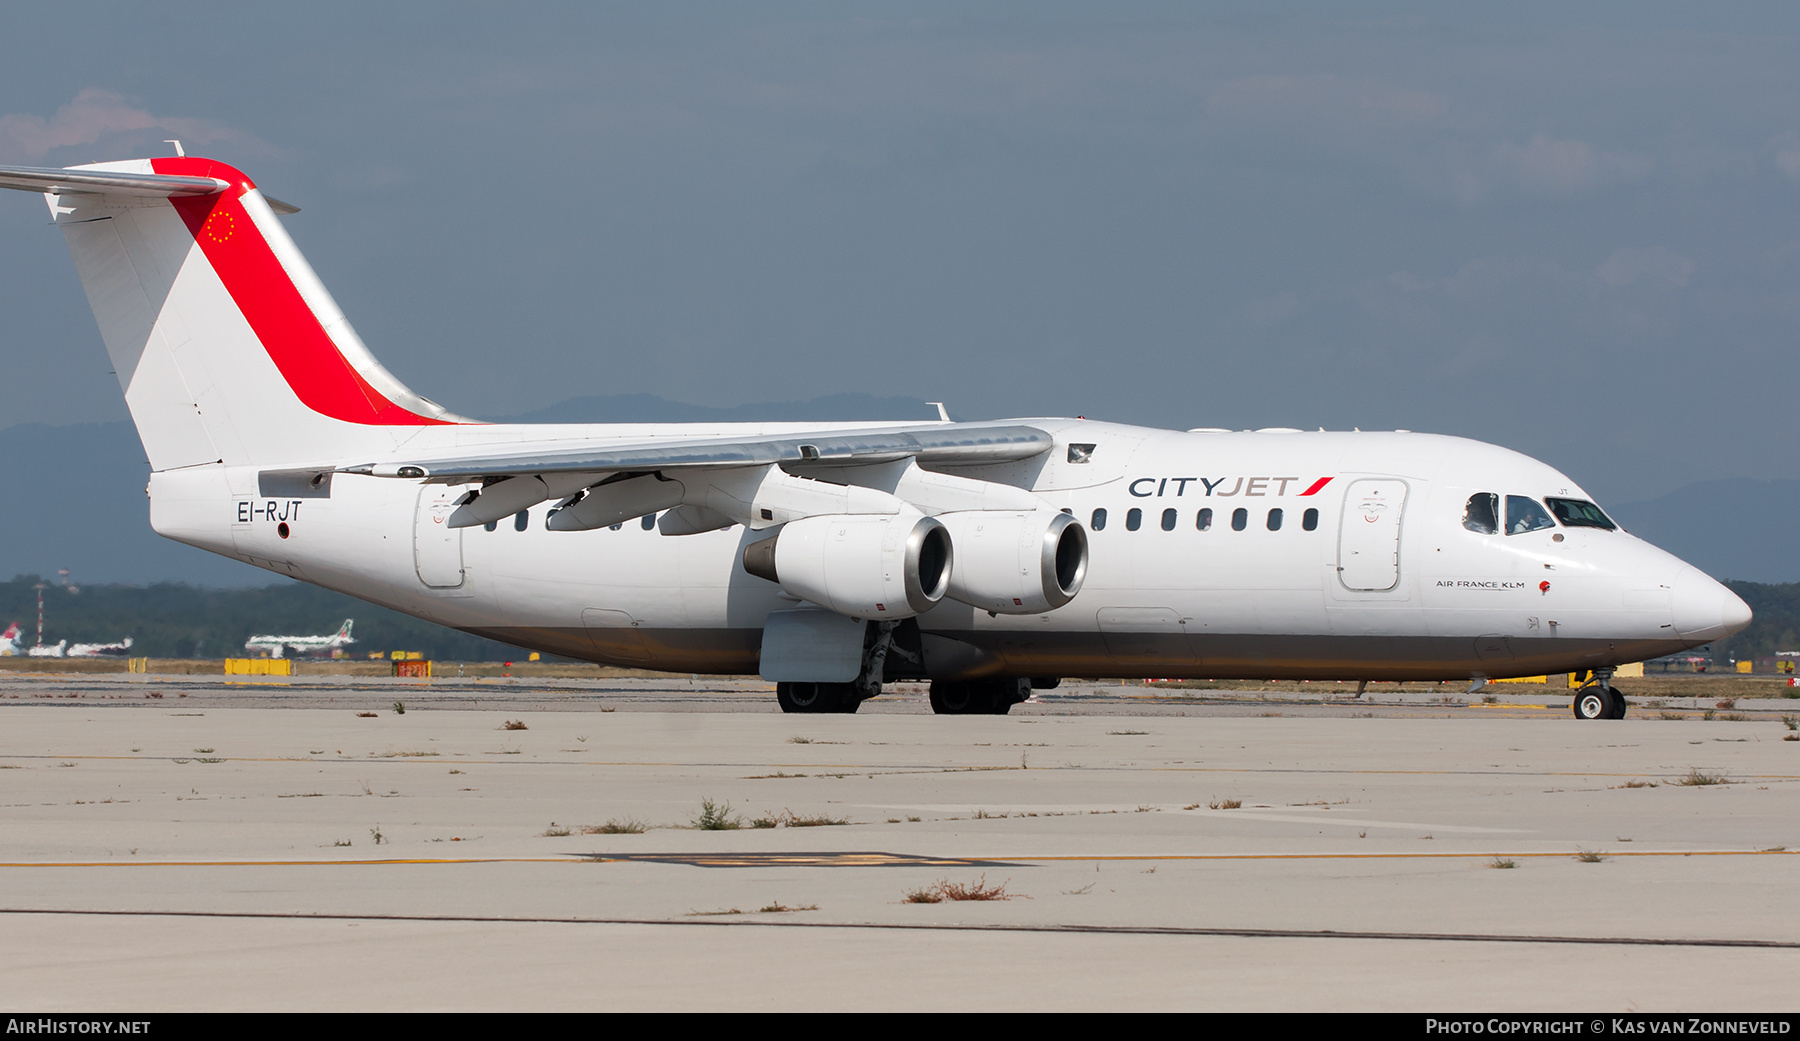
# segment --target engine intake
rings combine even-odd
[[[936,605],[947,591],[952,573],[952,538],[943,523],[915,512],[883,515],[838,515],[811,517],[787,523],[776,536],[745,547],[742,564],[748,573],[779,584],[789,594],[852,617],[899,619],[921,614]]]
[[[944,514],[938,518],[950,532],[957,556],[946,596],[983,610],[1009,614],[1040,614],[1070,603],[1083,584],[1088,562],[1088,544],[1084,528],[1071,515],[1045,510],[1026,512],[972,511]]]

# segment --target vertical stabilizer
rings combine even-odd
[[[158,470],[220,462],[232,465],[314,464],[391,448],[422,426],[465,421],[401,385],[367,350],[288,235],[267,200],[245,175],[224,164],[194,156],[98,164],[61,170],[0,167],[0,186],[43,191],[54,222],[62,229],[152,467]]]

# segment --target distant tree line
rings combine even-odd
[[[113,584],[82,586],[74,593],[51,580],[44,591],[46,642],[114,642],[131,635],[134,655],[179,658],[219,658],[244,655],[244,641],[256,634],[311,635],[333,633],[345,618],[354,618],[356,641],[348,653],[359,658],[371,651],[411,650],[439,660],[483,661],[513,659],[525,653],[518,648],[460,632],[297,581],[247,589],[210,589],[175,583],[136,586]],[[1711,645],[1715,661],[1770,656],[1781,650],[1800,650],[1800,583],[1768,584],[1733,580],[1725,583],[1749,604],[1756,616],[1747,630]],[[37,575],[24,575],[0,584],[0,626],[19,621],[24,644],[35,639]]]
[[[1731,659],[1746,659],[1773,656],[1776,652],[1800,650],[1800,583],[1769,584],[1732,580],[1724,583],[1748,604],[1754,613],[1752,624],[1740,633],[1712,645],[1714,660],[1721,663]]]
[[[508,660],[524,655],[520,649],[446,628],[325,589],[293,581],[249,589],[211,589],[176,583],[136,586],[117,584],[79,585],[76,593],[51,580],[44,590],[45,642],[114,642],[132,636],[131,655],[173,658],[220,658],[246,655],[244,644],[252,634],[327,635],[335,632],[346,617],[355,619],[354,642],[346,652],[360,658],[373,651],[416,650],[433,659],[468,661]],[[36,585],[43,579],[24,574],[0,585],[0,629],[15,621],[20,624],[22,646],[36,641]]]

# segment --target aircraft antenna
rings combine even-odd
[[[164,139],[164,143],[172,144],[175,148],[178,157],[185,157],[185,151],[180,140],[176,139]]]

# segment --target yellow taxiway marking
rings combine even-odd
[[[1008,860],[1030,862],[1157,861],[1290,860],[1421,859],[1494,858],[1576,858],[1580,853],[1539,851],[1531,852],[1489,851],[1485,852],[1341,853],[1208,854],[1065,856],[1009,856]],[[1608,849],[1597,853],[1601,858],[1645,857],[1800,855],[1800,850],[1768,849],[1764,850],[1616,851]]]
[[[501,863],[581,863],[569,856],[555,857],[498,857],[430,858],[339,859],[331,860],[185,860],[163,861],[148,860],[114,861],[15,862],[0,862],[0,868],[55,868],[131,866],[136,867],[237,867],[441,865]]]
[[[1642,778],[1653,777],[1681,777],[1686,775],[1639,772],[1563,771],[1516,769],[1483,771],[1475,769],[1435,770],[1376,770],[1322,767],[1211,767],[1184,766],[1145,767],[1153,772],[1261,773],[1278,772],[1334,773],[1349,775],[1543,777],[1584,777],[1593,778],[1616,777]],[[1732,775],[1730,785],[1752,780],[1800,780],[1800,775],[1771,774]],[[1080,767],[1088,771],[1119,769],[1119,767]],[[1659,783],[1677,787],[1673,781]]]

